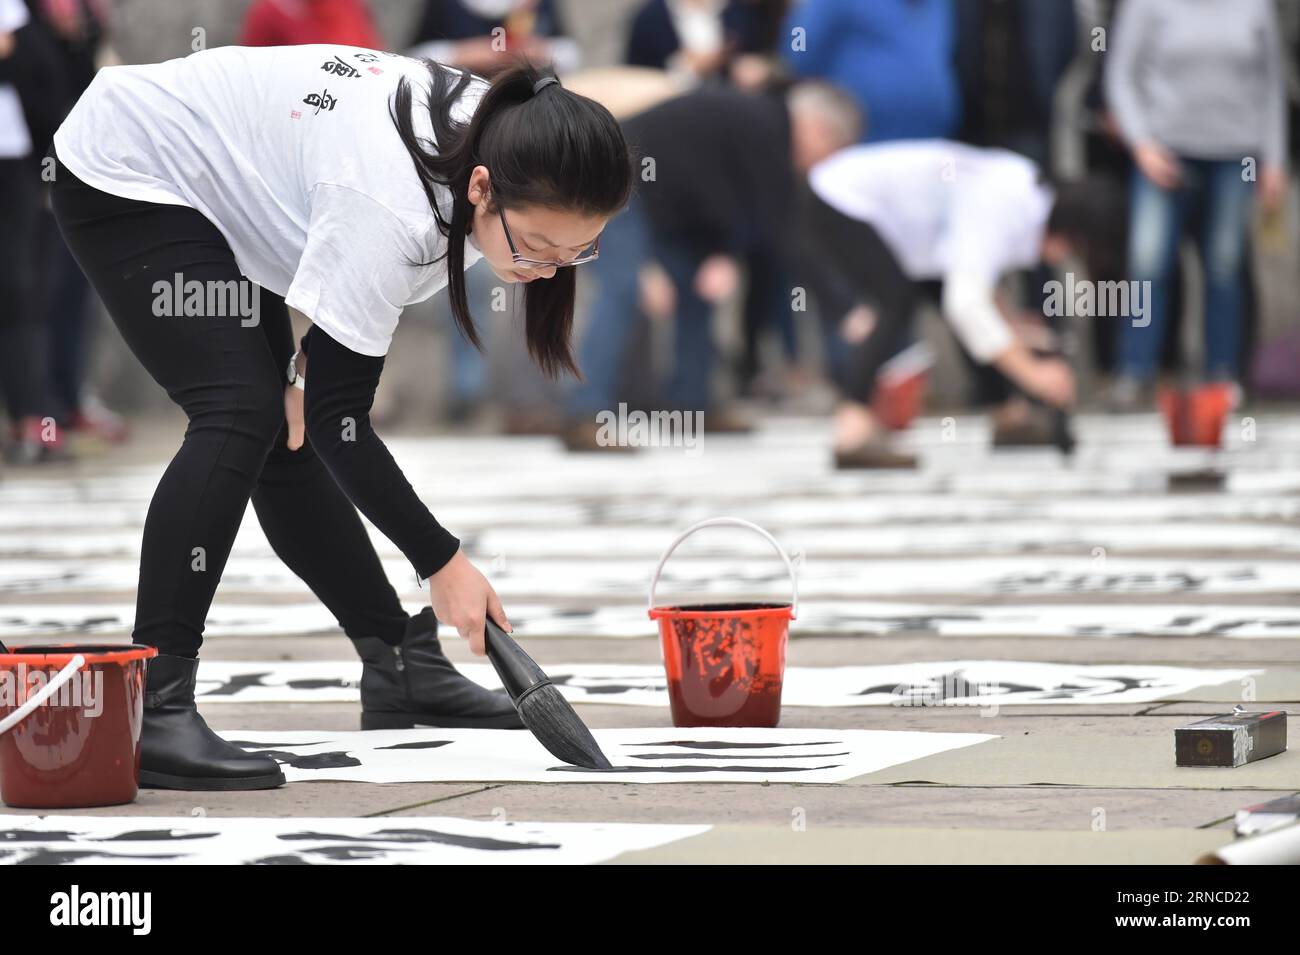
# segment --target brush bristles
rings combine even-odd
[[[526,695],[517,705],[521,718],[528,728],[551,754],[569,764],[590,769],[611,769],[611,765],[588,729],[559,690],[552,686],[543,686]]]

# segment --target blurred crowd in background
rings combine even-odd
[[[453,332],[442,296],[408,310],[376,413],[380,422],[557,434],[572,451],[600,451],[593,414],[618,407],[704,411],[707,431],[745,431],[764,410],[829,412],[846,388],[836,368],[861,367],[864,346],[878,350],[861,403],[894,380],[928,381],[930,407],[1008,406],[1020,390],[944,325],[952,290],[898,297],[910,325],[870,345],[891,280],[876,262],[854,267],[857,240],[850,228],[837,251],[834,222],[810,237],[798,200],[815,165],[855,140],[871,148],[910,141],[1008,151],[1033,163],[1052,187],[1086,184],[1092,221],[1084,244],[1054,270],[1028,263],[1004,274],[997,307],[1041,352],[1065,356],[1078,373],[1078,403],[1119,412],[1153,408],[1157,380],[1229,383],[1244,401],[1300,398],[1300,261],[1294,171],[1300,140],[1300,5],[1286,0],[250,0],[4,0],[0,12],[0,383],[8,419],[3,448],[10,464],[58,461],[129,439],[133,420],[166,405],[114,338],[49,215],[41,162],[54,130],[99,67],[166,60],[218,45],[349,44],[426,56],[489,77],[519,55],[554,64],[566,85],[602,101],[624,124],[639,160],[639,195],[604,231],[598,260],[580,267],[579,383],[547,383],[527,365],[512,291],[502,295],[486,266],[469,272],[472,311],[490,346],[482,356]],[[1093,278],[1150,283],[1142,324],[1123,316],[1046,317],[1043,290],[1065,268]],[[871,235],[890,237],[889,202],[874,203]],[[894,249],[919,291],[935,281]],[[801,101],[822,121],[801,126]]]

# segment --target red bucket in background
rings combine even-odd
[[[928,380],[928,372],[933,364],[933,355],[925,342],[918,342],[899,353],[882,365],[871,399],[871,410],[883,427],[891,431],[905,431],[919,416],[923,409]]]
[[[1217,448],[1221,447],[1223,430],[1228,417],[1237,405],[1237,387],[1230,383],[1213,383],[1186,390],[1163,388],[1158,391],[1157,402],[1166,421],[1172,445]]]
[[[137,794],[146,660],[157,655],[157,648],[138,645],[63,645],[18,647],[0,656],[0,800],[14,808],[84,808],[133,802]],[[42,688],[55,690],[42,701]]]
[[[658,564],[650,585],[648,616],[658,621],[662,658],[665,666],[672,719],[675,726],[736,726],[775,727],[779,721],[789,623],[797,614],[797,585],[792,563],[775,539],[760,527],[740,519],[722,517],[702,521],[687,529],[672,542]],[[697,529],[717,525],[740,526],[761,534],[781,556],[790,575],[793,596],[790,603],[705,603],[655,607],[655,590],[664,565],[675,549]]]

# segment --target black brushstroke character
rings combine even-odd
[[[284,841],[328,841],[358,843],[420,844],[429,843],[487,851],[509,851],[543,849],[558,849],[562,846],[557,843],[523,842],[484,836],[450,833],[428,829],[382,829],[365,835],[353,836],[309,831],[279,834],[277,838]]]
[[[337,104],[337,97],[330,95],[327,88],[320,93],[311,93],[304,97],[303,102],[307,105],[315,107],[313,115],[317,115],[323,109],[327,111],[332,111]]]
[[[249,749],[251,754],[268,756],[279,762],[298,769],[315,770],[348,768],[361,766],[363,762],[344,751],[338,751],[304,755],[278,749]]]
[[[631,758],[646,760],[661,759],[708,760],[801,759],[806,759],[814,757],[825,758],[851,755],[848,751],[828,753],[820,752],[814,754],[788,753],[719,754],[715,753],[644,753],[630,754]]]
[[[640,774],[653,773],[672,773],[693,774],[714,772],[751,773],[788,773],[811,772],[840,768],[840,764],[819,766],[751,766],[745,765],[651,766],[640,767],[634,766],[618,766],[607,769],[590,769],[568,765],[548,767],[548,772],[613,773]]]
[[[37,849],[15,863],[21,865],[64,865],[88,859],[101,859],[111,861],[132,861],[145,859],[160,860],[172,860],[186,858],[186,854],[152,854],[130,855],[92,850]]]
[[[668,740],[664,741],[622,744],[626,746],[674,746],[691,749],[746,749],[844,745],[841,741],[777,742],[765,742],[753,741],[747,742],[729,741],[677,740]],[[810,757],[817,754],[809,754]]]
[[[328,60],[322,65],[321,69],[326,72],[336,75],[342,78],[358,78],[362,75],[356,68],[342,60],[336,55],[332,60]]]

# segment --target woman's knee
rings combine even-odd
[[[1171,196],[1154,194],[1154,186],[1136,195],[1130,221],[1129,242],[1129,266],[1133,277],[1141,279],[1155,279],[1167,277],[1172,270],[1178,240]]]
[[[243,449],[261,457],[270,448],[284,421],[283,396],[277,382],[268,378],[244,379],[219,386],[187,388],[180,392],[169,388],[172,399],[186,412],[189,422],[187,436],[205,434],[218,436],[230,450]],[[230,443],[232,437],[239,440]]]

